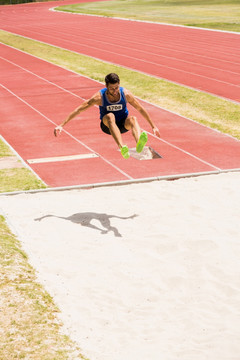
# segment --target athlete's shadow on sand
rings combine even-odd
[[[97,230],[101,232],[101,234],[106,234],[111,231],[113,232],[116,237],[122,237],[117,228],[111,225],[110,219],[112,218],[116,218],[124,220],[131,219],[133,219],[139,215],[135,214],[131,216],[125,217],[110,215],[103,213],[85,212],[83,213],[77,213],[72,215],[68,217],[65,217],[53,215],[46,215],[39,218],[36,218],[35,221],[40,221],[44,219],[45,218],[53,217],[66,220],[87,227]],[[96,220],[99,221],[103,228],[103,229],[91,223],[92,220]]]

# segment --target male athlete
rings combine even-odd
[[[99,106],[100,112],[100,120],[101,118],[100,127],[104,133],[112,135],[115,141],[119,147],[122,155],[125,159],[129,158],[129,150],[127,145],[123,145],[122,136],[121,134],[131,130],[133,136],[136,142],[136,151],[140,153],[143,149],[148,139],[146,131],[141,132],[136,116],[130,116],[127,107],[127,102],[131,104],[134,108],[140,112],[142,116],[146,119],[152,128],[154,135],[160,137],[159,131],[152,121],[148,113],[134,96],[126,89],[120,86],[120,80],[117,74],[111,73],[105,77],[106,88],[100,90],[89,99],[85,101],[69,115],[63,123],[55,128],[54,131],[55,136],[61,133],[63,126],[76,116],[81,112],[95,105]]]

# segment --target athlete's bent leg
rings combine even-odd
[[[105,115],[102,120],[105,125],[109,128],[110,133],[119,147],[121,151],[122,156],[126,159],[130,157],[129,152],[127,145],[123,145],[121,133],[117,125],[116,124],[115,117],[113,113],[108,113],[110,114]]]
[[[122,142],[122,138],[121,133],[117,125],[116,124],[115,117],[113,113],[108,113],[110,114],[105,115],[102,120],[105,125],[109,128],[110,133],[113,137],[115,141],[119,147],[120,149],[123,145]]]
[[[140,137],[141,131],[141,130],[136,117],[134,116],[130,116],[125,120],[125,124],[124,125],[127,130],[131,130],[132,132],[132,134],[136,142],[137,143]]]

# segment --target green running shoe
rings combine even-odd
[[[148,138],[148,136],[146,132],[144,130],[141,134],[136,146],[136,151],[139,153],[141,153],[143,149],[147,142]]]
[[[130,157],[129,150],[127,145],[123,145],[121,149],[121,153],[123,157],[123,158],[128,159]]]

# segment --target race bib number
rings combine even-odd
[[[114,105],[109,105],[106,107],[107,111],[118,111],[122,110],[123,107],[122,104],[118,104]]]

